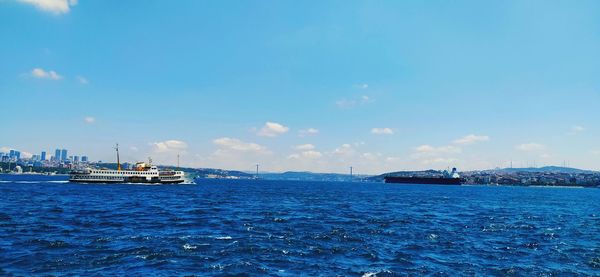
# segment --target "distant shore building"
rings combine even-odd
[[[10,150],[9,154],[9,158],[12,160],[16,160],[15,161],[20,159],[20,153],[21,155],[20,151],[14,150]]]
[[[88,162],[88,157],[86,156],[82,156],[81,158],[81,162],[86,163]]]
[[[61,153],[60,149],[57,149],[55,150],[54,161],[61,161]]]
[[[41,161],[45,161],[46,159],[46,151],[42,151],[41,154]]]
[[[62,149],[61,154],[61,160],[63,161],[67,161],[68,159],[68,151],[66,149]]]

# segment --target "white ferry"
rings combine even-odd
[[[168,170],[160,170],[155,166],[151,164],[151,159],[148,163],[140,162],[136,163],[132,170],[122,170],[119,159],[118,146],[117,144],[117,170],[86,168],[82,170],[75,170],[70,172],[69,181],[71,182],[84,183],[146,183],[169,184],[184,183],[184,171]]]

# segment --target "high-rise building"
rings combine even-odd
[[[15,156],[16,160],[19,160],[20,158],[20,153],[21,155],[20,151],[15,151]]]
[[[56,149],[55,152],[54,159],[55,161],[59,161],[63,160],[61,158],[61,153],[60,149]]]
[[[9,155],[10,158],[14,158],[16,155],[16,151],[14,150],[10,150]]]
[[[46,159],[46,153],[47,152],[43,151],[41,153],[41,161],[45,161]]]
[[[85,162],[84,163],[88,162],[88,157],[86,156],[82,156],[81,158],[81,162]]]
[[[68,153],[66,149],[62,149],[61,154],[61,160],[64,161],[68,160]]]
[[[78,161],[79,163],[79,156],[73,156],[73,162],[77,163]]]

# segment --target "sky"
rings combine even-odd
[[[446,169],[472,170],[506,167],[561,165],[600,171],[600,1],[414,1],[148,1],[0,0],[0,152],[15,148],[31,155],[64,147],[73,155],[88,155],[92,160],[115,161],[113,145],[119,143],[122,160],[133,162],[151,157],[156,164],[175,164],[179,153],[182,166],[253,170],[258,163],[261,171],[283,171],[348,172],[351,165],[355,173],[374,174],[399,170]]]

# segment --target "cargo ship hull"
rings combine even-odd
[[[432,178],[422,177],[384,177],[385,183],[391,183],[414,184],[426,184],[449,185],[460,185],[462,181],[460,178],[436,178],[430,177]]]

